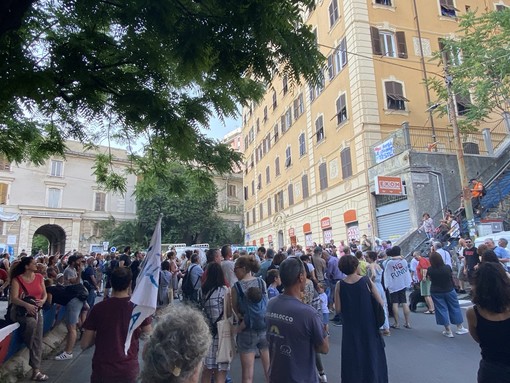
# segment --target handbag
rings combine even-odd
[[[65,290],[67,294],[68,294],[74,298],[77,298],[82,301],[86,301],[88,297],[89,292],[88,291],[83,284],[79,283],[78,284],[74,284],[66,286],[65,285]]]
[[[227,300],[231,296],[227,288],[224,300],[223,319],[217,322],[218,336],[218,349],[216,355],[216,363],[229,363],[234,359],[235,350],[231,320],[227,316]]]
[[[22,295],[20,299],[32,305],[36,305],[35,297],[29,295],[27,290],[23,283],[19,277],[17,277],[17,280],[23,291]],[[15,309],[15,313],[16,317],[24,317],[28,316],[35,317],[35,315],[30,315],[25,307],[16,305],[14,305]],[[11,314],[10,313],[12,319],[12,311],[13,307],[11,306],[10,310]],[[9,312],[9,308],[8,306],[8,310]]]
[[[370,281],[367,277],[367,287],[370,292],[371,302],[372,307],[376,323],[377,328],[379,328],[384,324],[385,320],[385,314],[383,306],[378,302],[373,293],[371,287]]]

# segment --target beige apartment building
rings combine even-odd
[[[9,163],[4,159],[0,168],[0,243],[10,246],[16,256],[23,250],[30,253],[34,235],[40,234],[48,239],[50,245],[49,254],[62,253],[77,250],[85,253],[92,250],[103,251],[103,240],[98,223],[112,217],[119,221],[136,219],[136,202],[134,194],[136,183],[136,175],[127,174],[127,192],[123,195],[102,190],[96,181],[93,171],[95,151],[85,151],[80,143],[67,140],[65,158],[53,157],[40,167],[29,163]],[[113,156],[113,165],[116,172],[123,174],[129,164],[125,150],[103,147],[99,147],[98,151],[105,153],[110,149]]]
[[[359,237],[363,234],[390,239],[419,224],[419,215],[410,212],[412,202],[405,192],[405,184],[413,182],[434,183],[433,173],[410,179],[400,178],[399,193],[378,193],[368,170],[395,154],[399,140],[391,135],[401,130],[404,121],[411,132],[411,145],[424,151],[447,151],[451,140],[451,127],[447,118],[439,119],[428,110],[434,99],[424,85],[424,78],[443,77],[443,68],[431,60],[434,52],[440,50],[441,39],[454,38],[458,27],[457,17],[469,10],[498,10],[510,5],[510,1],[468,0],[319,0],[315,10],[303,16],[316,35],[320,50],[326,58],[323,83],[319,86],[293,84],[286,78],[275,77],[269,85],[264,100],[243,109],[243,131],[246,165],[244,176],[246,244],[280,247],[296,243],[308,246]],[[460,117],[470,101],[458,96],[455,111]],[[383,176],[400,176],[387,167]]]

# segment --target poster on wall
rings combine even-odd
[[[309,233],[305,234],[305,244],[307,248],[311,248],[313,245],[313,237],[312,233]]]
[[[332,230],[333,229],[325,229],[327,230],[323,230],[323,238],[324,244],[329,244],[332,239],[333,239]]]
[[[359,232],[359,227],[357,224],[349,227],[348,226],[347,233],[348,241],[351,241],[351,239],[359,240],[360,239]]]
[[[378,145],[373,148],[375,156],[376,163],[379,163],[384,161],[389,158],[390,158],[394,155],[393,138],[391,138]]]

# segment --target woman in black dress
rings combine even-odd
[[[510,383],[510,280],[505,271],[498,263],[482,262],[474,274],[473,302],[475,306],[468,309],[466,314],[470,333],[473,339],[480,345],[482,357],[478,372],[478,383]]]
[[[384,342],[378,328],[374,311],[371,300],[371,292],[382,306],[383,302],[375,286],[368,277],[363,277],[357,274],[359,262],[357,257],[346,255],[340,258],[338,268],[346,275],[345,279],[337,283],[335,291],[335,308],[337,313],[341,313],[343,321],[341,367],[341,381],[347,383],[353,382],[360,383],[388,383],[387,363],[384,348]]]

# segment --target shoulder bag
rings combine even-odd
[[[16,278],[22,288],[23,292],[20,299],[30,304],[35,305],[36,305],[35,297],[29,295],[28,291],[19,277]],[[15,305],[16,310],[15,311],[15,316],[20,317],[33,316],[28,314],[28,312],[26,308],[22,306]],[[12,309],[11,307],[11,311],[12,313]]]
[[[367,278],[366,282],[368,290],[369,290],[371,299],[371,303],[376,323],[377,328],[379,328],[384,324],[385,320],[385,314],[383,306],[378,302],[373,293],[371,286],[370,280],[366,277]]]
[[[235,352],[234,339],[233,337],[232,324],[228,317],[227,312],[227,300],[230,299],[230,291],[226,288],[224,299],[223,319],[217,322],[218,334],[218,349],[216,355],[216,363],[230,363],[233,359]]]

